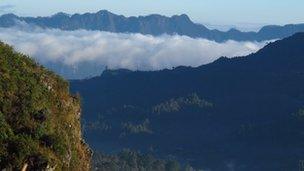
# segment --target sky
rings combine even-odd
[[[304,0],[0,0],[0,14],[11,12],[24,16],[45,16],[60,12],[65,12],[71,14],[76,13],[95,12],[102,9],[105,9],[115,13],[130,16],[146,15],[156,13],[170,16],[176,14],[188,14],[192,20],[196,22],[205,24],[211,27],[224,27],[237,26],[246,28],[247,27],[257,27],[268,24],[278,24],[280,25],[292,23],[304,23]]]

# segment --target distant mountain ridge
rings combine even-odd
[[[211,30],[201,24],[194,23],[186,14],[171,16],[173,17],[168,17],[156,14],[146,16],[130,17],[126,17],[122,15],[116,15],[106,10],[102,10],[95,13],[74,14],[72,15],[61,12],[48,17],[20,17],[13,14],[5,14],[0,17],[0,27],[10,27],[15,25],[17,20],[27,22],[25,23],[34,24],[44,28],[55,28],[65,30],[75,30],[79,29],[96,30],[120,33],[137,33],[148,34],[156,36],[164,34],[168,34],[170,35],[175,34],[188,36],[194,38],[204,38],[221,42],[228,40],[245,41],[260,41],[274,39],[281,39],[290,36],[295,33],[304,31],[304,24],[291,24],[283,26],[266,26],[257,32],[244,32],[234,29],[224,32],[217,30]]]

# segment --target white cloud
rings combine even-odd
[[[157,37],[139,34],[125,34],[94,31],[79,30],[75,31],[64,31],[56,29],[42,29],[35,27],[25,26],[21,26],[10,28],[0,28],[0,40],[14,46],[19,51],[23,53],[28,54],[36,59],[43,64],[50,62],[61,63],[68,66],[78,65],[83,62],[98,64],[114,69],[121,68],[125,68],[133,70],[156,70],[175,67],[180,65],[187,66],[198,66],[204,64],[209,63],[222,56],[233,57],[246,55],[255,52],[264,46],[267,42],[244,42],[228,41],[223,43],[219,43],[204,39],[195,39],[184,36],[173,36],[165,35]]]

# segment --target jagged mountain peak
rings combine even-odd
[[[194,23],[187,14],[176,15],[169,17],[158,14],[154,14],[145,16],[138,16],[126,17],[122,15],[118,15],[106,10],[101,10],[95,13],[74,14],[70,17],[64,13],[59,13],[50,17],[19,17],[12,14],[4,15],[0,17],[0,27],[10,27],[15,25],[14,19],[17,18],[22,21],[40,26],[44,28],[54,28],[66,30],[75,30],[80,29],[97,30],[121,33],[134,33],[149,34],[157,36],[164,34],[176,34],[183,35],[195,38],[204,38],[220,42],[229,40],[244,41],[260,41],[285,38],[297,32],[304,31],[304,24],[299,24],[280,26],[265,26],[258,32],[244,32],[234,29],[224,32],[216,30],[211,30],[200,24]],[[100,18],[95,16],[105,16]],[[155,21],[151,24],[151,20]]]

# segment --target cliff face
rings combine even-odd
[[[82,139],[80,120],[80,105],[79,98],[69,94],[68,83],[58,76],[38,65],[27,56],[17,53],[10,47],[0,42],[0,170],[4,169],[45,170],[89,170],[90,164],[91,152]]]

